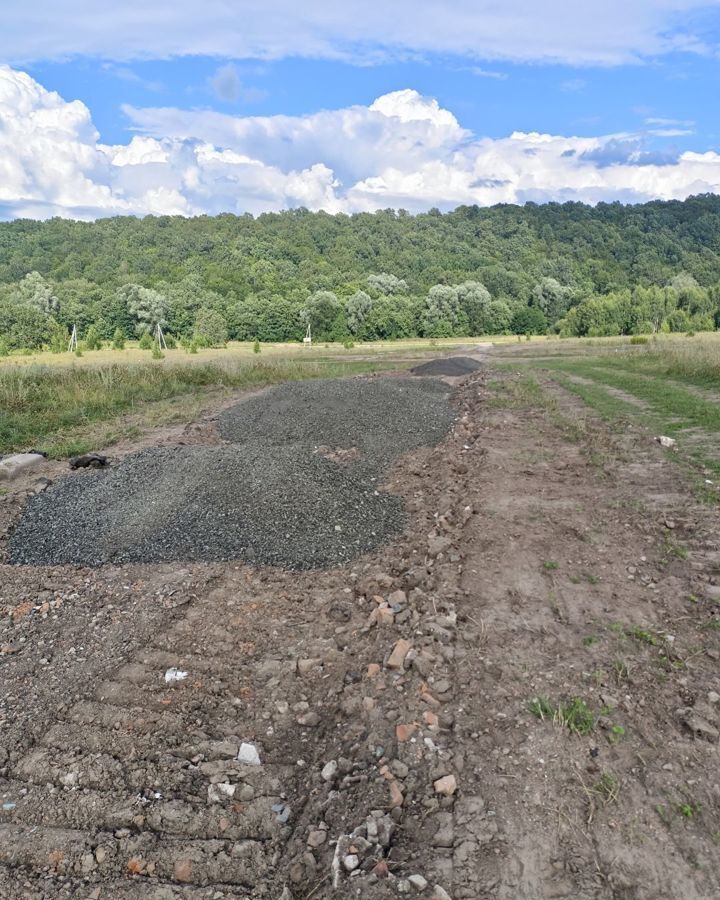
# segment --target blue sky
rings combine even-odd
[[[302,11],[285,0],[126,0],[115,9],[86,0],[37,0],[33,5],[5,0],[0,38],[0,98],[1,204],[4,215],[65,215],[88,217],[115,213],[253,211],[299,205],[338,211],[401,205],[414,211],[436,205],[555,199],[640,201],[720,189],[720,0],[647,0],[571,3],[567,0],[457,0],[452,5],[431,0],[385,2],[349,0],[342,6],[323,0]]]
[[[578,136],[658,129],[651,119],[671,120],[668,126],[688,132],[671,140],[670,144],[698,150],[720,149],[720,58],[675,52],[650,63],[613,66],[577,66],[456,59],[445,55],[428,57],[421,61],[385,62],[363,67],[342,61],[302,59],[262,60],[216,59],[208,56],[120,63],[93,58],[78,58],[63,62],[40,61],[23,67],[40,82],[68,99],[81,99],[88,105],[103,140],[114,144],[130,139],[132,126],[122,111],[123,105],[211,109],[235,115],[300,115],[358,104],[369,105],[377,96],[408,87],[435,98],[474,133],[499,138],[516,131],[536,131]],[[237,82],[230,76],[215,89],[212,82],[222,71],[235,73]]]

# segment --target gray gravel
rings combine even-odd
[[[412,374],[424,376],[443,376],[460,377],[471,373],[479,369],[482,365],[480,361],[469,357],[448,357],[448,358],[432,360],[416,367],[411,370]]]
[[[320,446],[346,449],[357,448],[359,455],[352,468],[377,474],[398,456],[420,446],[434,444],[442,440],[452,424],[453,414],[447,400],[450,388],[439,380],[420,381],[403,377],[371,377],[348,379],[318,380],[285,383],[228,410],[220,417],[219,428],[223,438],[237,444],[249,443],[270,448],[298,443],[312,450]]]
[[[218,447],[198,445],[140,451],[110,470],[86,471],[62,479],[47,491],[29,499],[19,523],[9,540],[10,561],[18,564],[51,565],[238,559],[253,564],[305,569],[338,565],[380,545],[404,525],[401,500],[376,489],[385,468],[395,457],[417,446],[438,443],[451,427],[453,415],[443,383],[408,379],[371,378],[288,383],[233,407],[222,416],[221,431],[233,444]],[[316,451],[318,446],[347,449],[355,446],[360,454],[350,462],[337,462]]]

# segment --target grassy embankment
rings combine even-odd
[[[549,378],[580,398],[603,417],[621,427],[631,424],[644,426],[655,435],[664,434],[677,439],[680,451],[679,460],[688,460],[715,476],[720,475],[720,334],[709,334],[700,336],[651,339],[645,344],[631,344],[628,339],[558,341],[541,345],[517,345],[496,349],[496,357],[502,366],[512,361],[513,368],[528,368],[536,376]]]
[[[263,345],[263,355],[252,354],[252,345],[231,345],[227,350],[205,351],[190,355],[181,350],[166,351],[165,359],[152,361],[148,352],[138,350],[85,352],[81,358],[46,353],[0,359],[0,454],[32,448],[44,450],[54,457],[64,457],[104,447],[156,425],[190,421],[211,403],[244,389],[293,380],[323,377],[336,377],[407,367],[417,360],[455,349],[455,344],[416,341],[366,345],[347,351],[340,345],[303,350],[296,345]]]

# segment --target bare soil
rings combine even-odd
[[[716,507],[700,505],[673,459],[639,429],[611,435],[571,394],[548,385],[554,407],[530,406],[513,376],[480,371],[454,383],[458,424],[443,445],[406,454],[393,468],[385,485],[407,503],[408,526],[395,542],[340,569],[300,573],[219,563],[32,568],[0,566],[0,898],[123,900],[385,898],[405,895],[463,900],[716,898],[719,894],[720,789],[718,785],[720,550]],[[591,712],[586,734],[529,710],[536,697],[566,709],[579,697]],[[0,517],[10,527],[31,481],[0,498]],[[211,418],[181,437],[163,432],[162,441],[216,438]],[[260,767],[235,760],[242,742],[258,749]],[[165,681],[173,667],[188,673],[182,680]]]

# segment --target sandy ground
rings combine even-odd
[[[226,564],[37,568],[0,566],[0,898],[136,900],[186,898],[385,898],[407,895],[438,900],[585,898],[714,898],[719,896],[720,787],[718,783],[720,551],[716,509],[697,503],[677,464],[644,432],[610,435],[571,397],[555,387],[556,412],[525,406],[512,378],[482,371],[455,382],[456,428],[443,445],[405,455],[388,476],[388,487],[405,500],[410,522],[401,537],[375,554],[328,572],[291,573]],[[587,734],[577,734],[550,713],[540,720],[528,708],[540,696],[546,709],[580,698],[591,712]],[[165,430],[158,440],[215,440],[212,416],[183,433]],[[3,525],[10,528],[31,481],[1,499]],[[502,377],[513,403],[503,404],[487,382]],[[237,760],[242,743],[253,745],[261,765]],[[165,681],[171,668],[188,673],[182,680]]]

